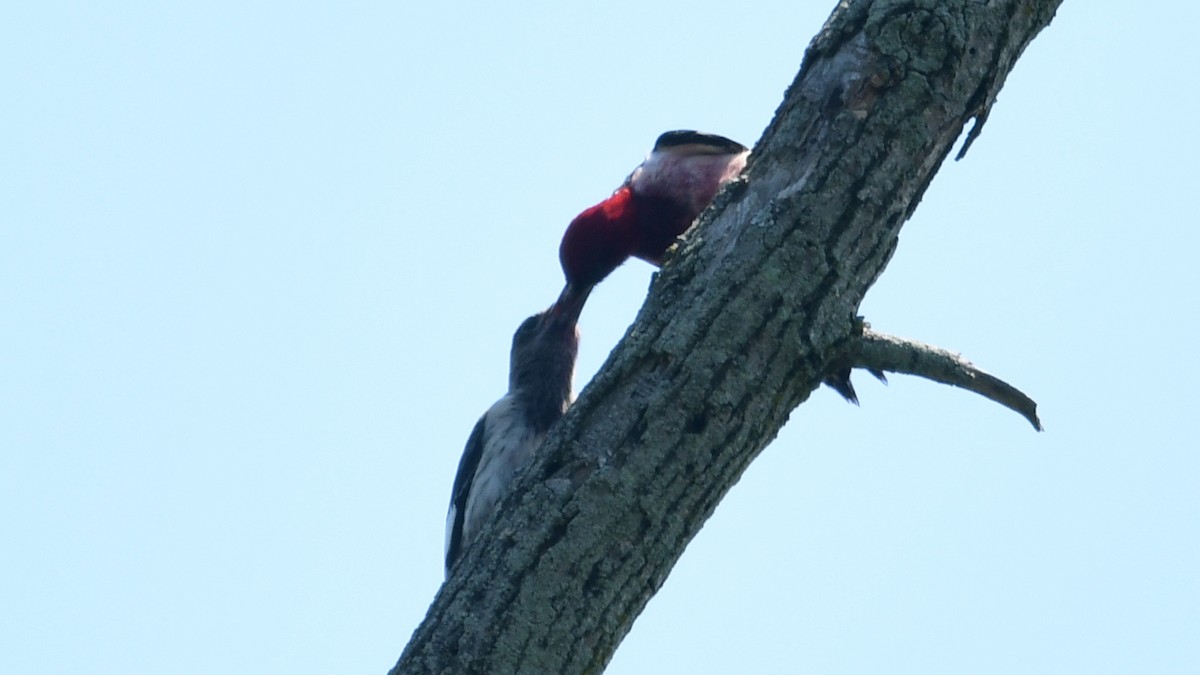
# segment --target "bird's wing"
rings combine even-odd
[[[466,504],[484,448],[485,426],[486,414],[480,418],[470,435],[459,463],[452,490],[451,500],[446,520],[445,564],[447,577],[451,568],[461,552],[463,525],[466,509]]]

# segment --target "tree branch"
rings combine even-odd
[[[442,587],[392,673],[600,672],[690,541],[746,468],[843,355],[854,334],[859,304],[896,249],[900,227],[907,220],[968,120],[989,107],[1021,52],[1052,18],[1060,0],[842,0],[808,50],[800,71],[752,155],[746,179],[721,194],[664,265],[638,317],[603,368],[547,437],[534,460]]]
[[[958,354],[920,342],[876,332],[864,327],[862,336],[854,342],[849,359],[850,367],[914,375],[937,382],[962,388],[985,397],[1020,414],[1039,431],[1043,429],[1037,414],[1037,404],[1021,391],[1004,381],[978,368]]]

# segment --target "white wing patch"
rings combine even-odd
[[[654,152],[630,175],[629,183],[632,190],[640,195],[670,197],[677,200],[684,200],[697,214],[711,202],[720,186],[734,178],[745,169],[749,152],[735,154],[704,152],[696,152],[693,146],[680,146]]]

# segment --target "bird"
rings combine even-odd
[[[561,241],[559,255],[567,286],[593,287],[632,256],[658,266],[662,265],[666,251],[712,201],[721,187],[741,174],[747,163],[750,151],[744,145],[723,136],[691,130],[672,130],[659,135],[651,152],[610,197],[580,213],[569,225]],[[841,367],[824,378],[824,382],[855,406],[859,402],[850,378],[850,368]],[[871,373],[886,383],[883,372],[871,369]]]
[[[525,319],[515,331],[511,344],[508,391],[482,415],[471,432],[458,466],[446,519],[445,572],[447,579],[465,549],[480,533],[482,527],[498,506],[515,478],[529,462],[550,428],[564,413],[573,400],[573,373],[579,345],[578,319],[592,286],[568,286],[549,308]]]
[[[750,151],[742,144],[719,135],[690,130],[674,130],[661,134],[647,157],[608,198],[584,210],[568,224],[560,245],[559,257],[568,285],[595,285],[632,256],[660,267],[666,251],[710,203],[723,185],[737,177],[745,168]]]

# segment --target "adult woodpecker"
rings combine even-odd
[[[711,202],[720,188],[744,170],[750,152],[745,146],[722,136],[689,130],[675,130],[660,134],[651,153],[610,197],[580,213],[568,226],[560,246],[560,260],[568,286],[594,286],[632,255],[660,267],[665,252]],[[850,379],[850,369],[840,369],[825,379],[825,383],[851,402],[857,404],[858,400]],[[876,377],[886,381],[881,372],[870,370]]]
[[[687,130],[676,130],[660,134],[651,153],[610,197],[580,213],[568,226],[560,246],[560,259],[568,285],[595,285],[630,257],[637,257],[659,266],[667,248],[686,230],[713,199],[720,187],[737,176],[745,167],[749,152],[745,146],[722,136]]]
[[[454,480],[446,524],[445,564],[447,578],[461,554],[496,508],[517,473],[527,464],[552,424],[562,416],[572,399],[572,381],[579,340],[577,321],[592,286],[568,286],[549,309],[525,319],[514,334],[511,348],[508,392],[480,418],[469,437]]]

